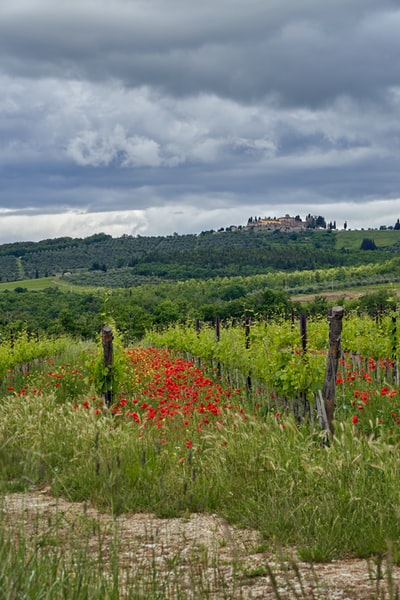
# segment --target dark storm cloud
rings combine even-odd
[[[340,205],[340,212],[366,226],[367,210],[360,211],[356,205],[369,206],[370,215],[379,216],[379,202],[385,218],[398,218],[400,139],[400,2],[385,0],[302,0],[207,0],[197,3],[180,0],[70,0],[66,4],[50,0],[2,0],[0,14],[0,232],[9,226],[8,218],[38,218],[37,233],[48,222],[54,230],[57,215],[71,227],[79,215],[86,215],[86,227],[96,227],[103,223],[102,213],[115,213],[113,231],[119,231],[130,210],[138,221],[130,229],[143,232],[192,227],[209,228],[245,220],[250,214],[272,212],[322,212]]]
[[[129,86],[145,85],[154,86],[172,95],[214,93],[244,101],[274,95],[291,104],[299,103],[313,106],[342,94],[364,97],[377,94],[385,87],[399,83],[400,15],[398,3],[385,1],[379,3],[367,1],[331,2],[267,2],[263,0],[246,2],[220,0],[211,2],[191,3],[175,0],[152,2],[72,2],[62,4],[37,1],[6,2],[0,22],[0,47],[4,69],[24,76],[79,77],[100,81],[111,77],[119,79]]]

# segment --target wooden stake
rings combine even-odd
[[[301,314],[300,317],[300,331],[302,347],[303,355],[305,355],[307,351],[307,315],[305,314]]]
[[[334,435],[334,428],[333,424],[334,416],[336,388],[336,381],[338,365],[341,355],[341,343],[342,321],[344,314],[344,309],[340,306],[336,306],[332,308],[331,313],[328,318],[330,322],[329,341],[329,345],[325,378],[323,390],[323,398],[327,422],[327,427],[330,434]]]
[[[216,318],[215,324],[216,338],[217,342],[221,341],[220,340],[220,326],[221,320],[219,315],[217,315]]]
[[[102,324],[102,340],[104,363],[104,367],[109,370],[109,374],[107,377],[106,389],[103,393],[104,407],[110,407],[112,403],[113,398],[112,381],[113,376],[112,372],[113,362],[113,333],[111,327]]]

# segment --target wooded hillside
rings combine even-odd
[[[137,279],[160,277],[175,280],[194,278],[202,279],[220,276],[251,275],[279,270],[302,270],[355,265],[381,261],[399,251],[400,231],[349,232],[309,231],[288,233],[273,231],[236,230],[219,232],[210,231],[199,234],[146,237],[133,237],[127,235],[117,238],[101,233],[83,239],[66,237],[38,242],[24,242],[0,245],[0,276],[2,282],[46,277],[68,273],[74,276],[73,281],[79,283],[79,276],[85,273],[105,273],[116,270],[125,270],[120,282],[116,278],[108,284],[103,275],[99,283],[97,277],[85,278],[84,284],[120,286],[133,285]],[[362,238],[373,238],[377,249],[373,252],[361,250]]]
[[[356,299],[346,301],[348,308],[371,312],[388,309],[393,305],[394,286],[400,279],[399,231],[369,232],[333,232],[322,231],[297,233],[236,231],[165,237],[124,237],[115,239],[103,233],[84,239],[62,238],[35,243],[20,243],[0,246],[0,336],[27,329],[55,334],[66,333],[90,339],[98,333],[105,311],[114,318],[117,326],[129,339],[140,338],[148,328],[185,320],[214,321],[217,315],[223,319],[262,318],[277,315],[290,317],[301,312],[326,315],[329,301],[322,294],[348,288],[363,290]],[[363,237],[374,239],[376,250],[359,250]],[[292,300],[295,294],[314,294],[313,298],[301,304]]]

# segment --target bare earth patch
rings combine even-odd
[[[329,302],[333,302],[343,300],[353,300],[358,299],[362,296],[372,290],[364,289],[361,291],[348,289],[344,290],[330,291],[322,291],[318,293],[306,294],[300,294],[291,296],[291,300],[295,302],[312,302],[317,297],[323,297]],[[400,288],[393,290],[397,297],[400,297]]]
[[[288,552],[279,557],[268,549],[257,531],[237,529],[215,515],[194,514],[184,518],[161,519],[149,514],[127,514],[115,518],[100,512],[84,503],[73,503],[52,497],[45,491],[6,495],[3,505],[4,521],[11,535],[21,532],[33,543],[60,545],[66,552],[70,551],[72,535],[88,540],[87,550],[95,560],[103,560],[105,569],[110,559],[111,550],[117,536],[118,542],[117,555],[125,590],[135,578],[156,572],[159,578],[172,581],[169,589],[175,589],[174,579],[187,598],[273,599],[278,598],[289,600],[299,598],[322,600],[359,600],[396,598],[392,590],[400,590],[400,567],[391,567],[392,583],[388,582],[385,562],[382,566],[382,578],[376,579],[377,569],[373,562],[359,559],[335,561],[325,564],[310,564],[291,560]]]

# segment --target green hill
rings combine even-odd
[[[198,235],[155,237],[129,237],[113,238],[102,233],[84,239],[62,238],[37,242],[0,245],[0,335],[7,336],[10,330],[42,330],[52,334],[67,333],[79,337],[92,338],[98,332],[105,312],[113,317],[118,327],[128,339],[139,338],[150,328],[182,320],[214,321],[217,315],[224,319],[240,319],[246,316],[257,317],[291,315],[305,310],[311,314],[326,314],[329,298],[321,297],[328,292],[337,304],[342,289],[344,301],[373,291],[373,298],[351,304],[351,310],[361,305],[370,312],[392,307],[400,277],[400,231],[336,232],[307,230],[303,232],[244,231],[204,232]],[[374,239],[376,250],[359,250],[364,238]],[[293,298],[302,298],[302,305]],[[359,290],[352,295],[347,290]]]
[[[356,265],[381,262],[400,250],[400,230],[366,232],[360,231],[333,232],[322,230],[307,230],[302,232],[258,231],[243,229],[241,230],[216,232],[210,231],[199,234],[147,237],[124,236],[116,238],[100,233],[84,239],[66,237],[49,240],[0,245],[0,270],[1,282],[10,282],[39,279],[67,274],[70,282],[115,287],[125,287],[146,281],[165,280],[207,279],[217,277],[245,276],[266,273],[276,270],[293,271]],[[377,248],[374,252],[359,250],[364,237],[373,238]]]

